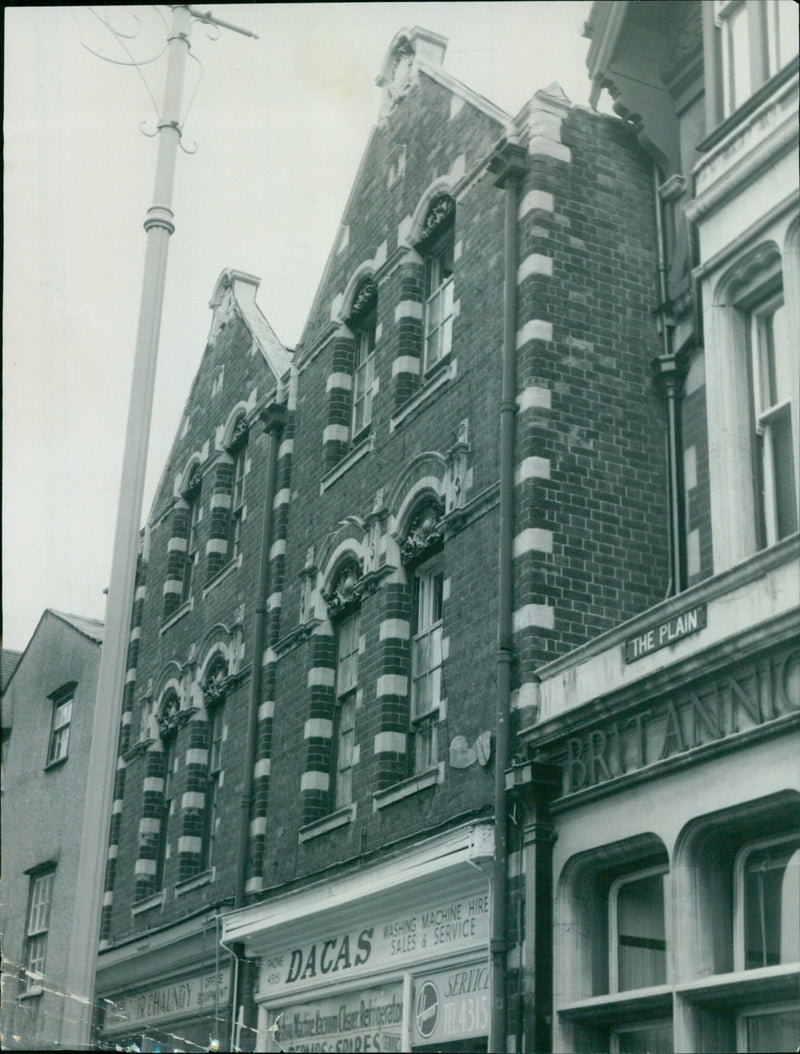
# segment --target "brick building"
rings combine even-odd
[[[536,94],[513,119],[452,78],[443,67],[445,40],[417,27],[395,36],[380,73],[382,104],[295,358],[297,389],[292,478],[279,635],[267,656],[276,667],[274,700],[261,705],[273,728],[263,735],[247,882],[250,904],[223,917],[224,942],[256,962],[259,1049],[386,1049],[487,1050],[491,923],[499,664],[498,650],[504,349],[509,341],[517,356],[510,404],[517,417],[509,497],[513,505],[512,698],[518,719],[530,723],[538,667],[662,599],[669,583],[665,410],[648,368],[661,347],[650,312],[657,263],[651,163],[624,122],[572,106],[556,84]],[[520,991],[521,883],[512,878],[507,986]],[[504,304],[504,276],[513,253],[511,316]]]
[[[745,989],[781,1029],[797,966],[780,962],[710,980],[708,956],[734,957],[714,926],[746,914],[733,891],[759,869],[793,876],[790,731],[796,728],[797,662],[787,648],[796,617],[796,462],[785,436],[797,413],[780,348],[773,375],[781,390],[750,431],[741,415],[747,339],[734,376],[709,335],[719,267],[726,275],[757,333],[798,323],[788,277],[782,315],[778,258],[796,261],[795,187],[780,165],[781,195],[765,195],[755,176],[772,156],[785,166],[789,70],[780,70],[743,106],[749,132],[740,141],[736,113],[704,144],[702,5],[597,5],[588,64],[599,89],[611,85],[618,117],[572,105],[554,83],[512,117],[446,73],[444,39],[418,26],[396,34],[379,73],[382,103],[299,345],[290,357],[254,306],[255,279],[225,271],[213,296],[213,329],[143,539],[126,683],[98,978],[107,1042],[138,1036],[143,1049],[170,1036],[192,1050],[214,1039],[248,1049],[518,1050],[575,1049],[707,1049],[764,1025],[734,1020],[733,994]],[[678,894],[716,907],[692,934]],[[764,481],[759,502],[744,497],[745,468],[754,462]],[[663,933],[669,911],[683,920],[684,943]],[[720,242],[720,209],[735,216],[727,249]],[[677,844],[682,888],[666,881]],[[630,969],[653,982],[631,992]]]
[[[145,1050],[166,1042],[190,1050],[205,1049],[211,1040],[227,1036],[234,971],[229,954],[220,947],[219,913],[236,901],[242,795],[247,793],[243,756],[247,748],[254,654],[262,655],[265,626],[259,582],[270,581],[280,589],[280,560],[269,558],[269,548],[279,551],[286,527],[280,488],[272,507],[273,481],[287,478],[291,444],[289,424],[281,447],[279,420],[289,394],[279,381],[288,374],[290,359],[254,302],[259,279],[228,269],[219,277],[210,304],[213,314],[210,334],[142,536],[131,625],[104,895],[97,989],[104,1043],[135,1042]],[[264,565],[264,532],[271,536]]]
[[[508,775],[521,820],[512,868],[524,874],[527,925],[523,964],[528,983],[519,1020],[530,1049],[543,1049],[551,1030],[539,1011],[551,1011],[553,1050],[750,1051],[795,1050],[800,1039],[800,838],[798,600],[798,414],[800,319],[798,300],[797,5],[770,2],[596,3],[591,12],[588,63],[596,99],[604,89],[650,158],[658,205],[659,273],[648,294],[663,342],[654,365],[669,406],[671,582],[666,599],[626,621],[623,613],[605,633],[539,667],[533,717],[519,737],[528,751]],[[552,970],[552,992],[536,992],[537,979]],[[624,538],[617,524],[610,524],[609,540]],[[630,559],[622,552],[617,571],[625,575]]]
[[[2,908],[3,928],[1,1039],[3,1049],[47,1049],[58,1047],[69,1032],[71,1015],[75,1010],[75,961],[87,953],[84,935],[74,926],[73,911],[85,805],[90,791],[85,773],[89,756],[103,625],[97,621],[48,609],[44,612],[23,654],[3,651],[2,725],[3,729],[2,841],[3,855]]]

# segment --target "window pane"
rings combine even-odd
[[[726,13],[723,24],[723,69],[725,80],[726,102],[726,112],[730,113],[744,102],[751,93],[748,15],[746,3],[732,7]]]
[[[415,772],[422,772],[434,766],[437,762],[437,749],[436,726],[434,722],[429,722],[417,730],[415,734]]]
[[[653,875],[626,883],[619,888],[617,895],[618,986],[619,991],[661,984],[666,981],[666,946],[664,920],[663,875]]]
[[[674,1049],[672,1024],[645,1026],[615,1033],[616,1043],[616,1049],[622,1054],[673,1054]]]
[[[775,511],[777,538],[782,539],[797,530],[797,505],[795,492],[794,463],[794,447],[792,439],[791,411],[788,405],[770,424],[772,443],[773,474],[775,493]]]
[[[747,1051],[753,1054],[769,1054],[776,1051],[793,1051],[797,1049],[800,1032],[800,1009],[747,1016]]]
[[[770,75],[774,74],[798,53],[800,24],[798,20],[797,4],[793,0],[771,0],[769,15]]]
[[[750,853],[745,868],[745,968],[750,969],[800,960],[800,848],[785,845],[770,847]]]

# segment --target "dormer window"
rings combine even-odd
[[[53,707],[53,712],[47,759],[47,765],[52,765],[67,758],[75,685],[67,685],[51,696]]]

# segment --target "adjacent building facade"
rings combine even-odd
[[[59,1046],[75,1005],[69,967],[70,949],[81,945],[83,937],[73,926],[73,899],[80,852],[84,803],[91,791],[86,782],[86,765],[91,747],[91,736],[103,627],[101,622],[47,609],[22,654],[11,654],[12,673],[6,678],[6,655],[4,651],[2,836],[3,858],[2,903],[3,929],[1,1031],[3,1049],[46,1049]]]
[[[798,329],[797,12],[790,3],[598,3],[592,10],[588,64],[597,95],[605,88],[652,160],[658,205],[659,271],[650,299],[664,341],[655,364],[670,403],[672,581],[665,600],[539,668],[534,719],[520,734],[527,751],[508,776],[526,820],[519,859],[528,895],[552,903],[553,1050],[760,1051],[794,1050],[800,1040],[800,693],[798,521]],[[524,952],[534,977],[550,927],[539,925]]]

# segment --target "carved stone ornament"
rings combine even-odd
[[[408,534],[401,546],[401,558],[403,563],[407,564],[425,555],[443,541],[442,518],[442,509],[438,502],[429,501],[422,506],[412,519]]]
[[[455,210],[455,200],[448,194],[441,194],[434,199],[428,211],[418,240],[421,245],[429,241],[440,232],[452,216]]]
[[[238,419],[234,428],[228,450],[235,451],[246,441],[249,431],[249,427],[246,416],[243,413]]]
[[[224,701],[228,687],[228,663],[221,657],[213,662],[207,674],[202,687],[206,706],[212,708],[219,705]]]
[[[183,492],[185,497],[192,497],[199,491],[202,480],[202,471],[201,467],[198,463],[192,470]]]
[[[160,732],[162,739],[168,739],[175,735],[180,725],[180,702],[176,693],[172,692],[163,700],[158,717],[158,723]]]
[[[360,562],[354,558],[347,561],[338,572],[330,591],[321,593],[326,602],[330,618],[335,619],[346,614],[360,603],[363,592],[363,585],[359,581],[362,571]]]
[[[351,321],[358,322],[365,318],[375,307],[378,292],[377,283],[371,278],[365,278],[358,286],[353,299],[349,317]]]

